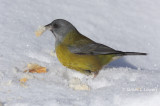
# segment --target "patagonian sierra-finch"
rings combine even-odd
[[[132,52],[125,52],[116,50],[111,48],[107,46],[96,42],[83,35],[69,22],[65,20],[61,19],[57,19],[55,20],[49,24],[43,27],[41,31],[37,31],[36,34],[36,35],[40,35],[46,30],[50,30],[53,34],[55,37],[55,48],[56,54],[60,62],[65,66],[71,69],[73,69],[80,72],[85,74],[88,75],[94,74],[96,76],[102,68],[104,66],[110,62],[123,56],[130,55],[146,55],[146,53]]]

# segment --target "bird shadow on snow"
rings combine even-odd
[[[113,61],[103,68],[107,69],[105,68],[111,68],[116,67],[116,68],[120,67],[124,67],[127,68],[125,67],[133,69],[137,69],[137,67],[127,62],[123,56],[122,58],[120,58],[116,60]]]

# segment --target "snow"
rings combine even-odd
[[[89,0],[84,1],[80,0],[27,0],[1,0],[0,3],[0,30],[1,28],[0,35],[0,106],[69,106],[159,106],[160,93],[159,89],[160,81],[160,51],[159,47],[160,33],[160,10],[160,0]],[[132,56],[124,57],[111,63],[102,69],[96,78],[90,78],[68,69],[61,65],[55,56],[50,55],[53,50],[54,52],[54,37],[49,31],[44,33],[41,37],[37,38],[35,35],[35,31],[39,26],[47,24],[58,18],[65,19],[69,21],[83,34],[97,42],[102,43],[118,50],[129,51],[147,52],[148,56]],[[76,77],[80,78],[82,82],[90,86],[91,90],[87,91],[74,90],[69,87],[69,81],[72,77]],[[25,68],[28,63],[35,63],[47,67],[48,71],[49,72],[41,74],[31,73],[24,73]],[[28,81],[22,85],[19,80],[24,77],[28,77]]]

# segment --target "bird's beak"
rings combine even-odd
[[[46,30],[50,30],[52,32],[55,37],[56,37],[54,33],[53,32],[53,30],[52,23],[49,24],[44,26]]]
[[[52,23],[49,24],[44,26],[46,29],[47,30],[51,30],[52,28]]]

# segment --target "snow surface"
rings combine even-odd
[[[6,0],[0,0],[0,13],[1,11],[0,20],[0,106],[69,106],[160,106],[160,45],[160,1],[158,0],[82,0]],[[47,24],[57,18],[65,19],[71,22],[83,34],[94,40],[119,50],[130,51],[146,52],[150,55],[144,56],[132,56],[124,57],[111,63],[106,67],[100,71],[99,75],[94,79],[85,77],[82,75],[74,71],[68,70],[60,64],[56,57],[49,55],[54,49],[54,38],[50,31],[44,33],[41,37],[37,38],[34,33],[38,26]],[[70,77],[80,77],[82,81],[91,87],[91,91],[76,91],[68,87]],[[30,74],[22,73],[28,63],[36,63],[48,68],[48,72],[44,74]],[[24,84],[19,83],[19,78],[27,77],[28,81]]]

